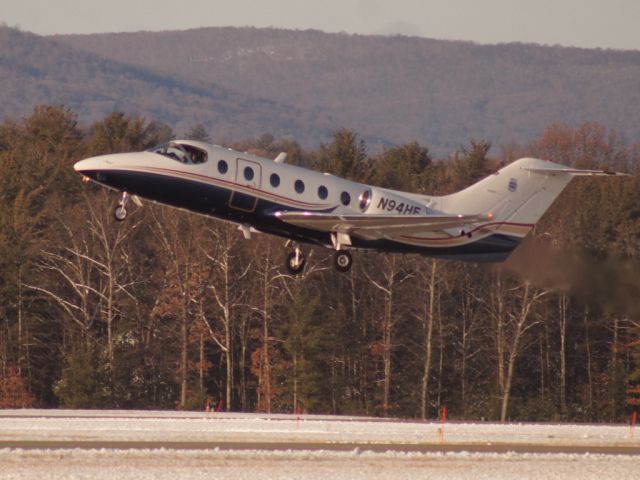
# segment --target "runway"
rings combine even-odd
[[[590,454],[613,455],[640,455],[640,448],[636,446],[586,446],[490,443],[483,444],[471,443],[425,443],[421,444],[375,443],[355,443],[351,442],[333,443],[305,442],[286,443],[280,442],[193,442],[183,441],[177,442],[161,441],[63,441],[0,441],[0,448],[11,448],[27,450],[40,449],[52,450],[67,449],[76,449],[145,450],[152,449],[175,450],[262,451],[274,452],[279,451],[324,451],[347,452],[355,451],[421,453],[476,453],[557,454]]]
[[[538,478],[549,476],[560,478],[628,478],[640,458],[640,441],[633,430],[623,425],[587,425],[446,423],[351,417],[175,412],[6,410],[0,412],[0,477],[20,479],[44,475],[49,478],[172,478],[298,478],[314,480],[318,478],[359,478],[368,479],[427,478],[436,474],[441,478]]]

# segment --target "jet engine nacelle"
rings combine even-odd
[[[368,190],[361,195],[359,199],[359,205],[361,209],[367,213],[379,214],[423,215],[427,213],[427,207],[422,204],[403,196],[387,190],[373,188]]]

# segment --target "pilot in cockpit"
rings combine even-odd
[[[167,154],[184,164],[192,164],[193,162],[191,156],[187,150],[181,145],[177,143],[170,142],[169,147],[167,150]]]

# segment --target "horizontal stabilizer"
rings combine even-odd
[[[604,170],[579,169],[569,168],[540,167],[539,167],[521,167],[523,170],[535,173],[547,175],[551,175],[560,173],[565,174],[569,174],[575,176],[626,176],[629,174]]]

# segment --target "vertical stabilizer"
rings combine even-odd
[[[585,170],[571,169],[559,164],[534,158],[522,158],[504,167],[495,173],[460,192],[439,198],[438,208],[445,212],[464,214],[492,213],[492,224],[496,227],[494,231],[504,231],[522,237],[535,225],[575,175],[610,175],[612,173],[598,170]]]

